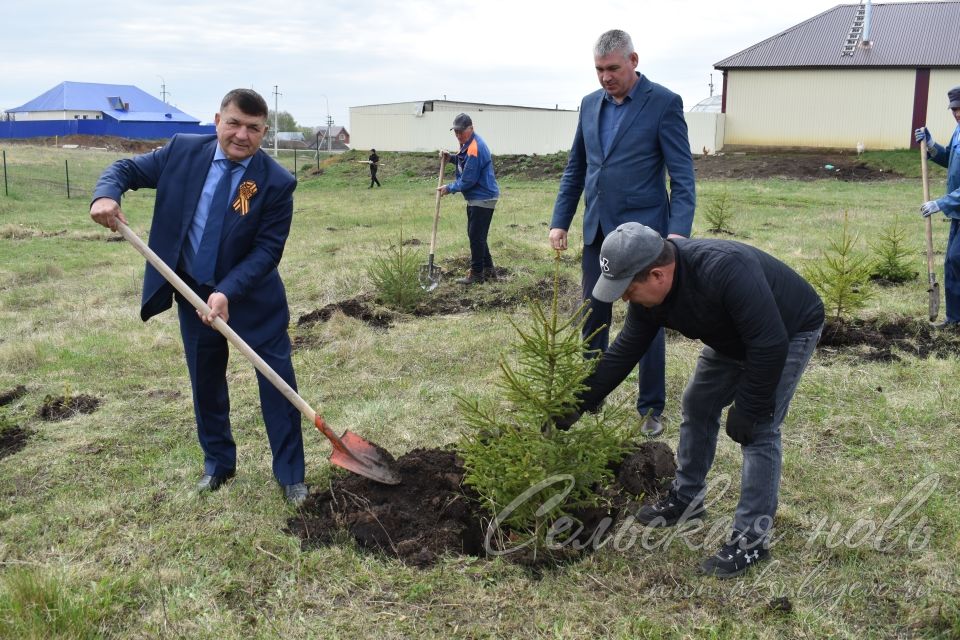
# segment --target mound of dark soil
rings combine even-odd
[[[854,354],[867,361],[899,361],[899,356],[893,351],[898,350],[922,358],[932,356],[944,358],[953,355],[960,355],[960,332],[935,329],[929,322],[912,318],[901,317],[882,323],[876,320],[854,320],[838,324],[834,319],[827,319],[818,347],[821,351]]]
[[[23,385],[18,385],[18,386],[10,390],[0,393],[0,407],[9,404],[23,396],[27,393],[26,387]]]
[[[338,311],[346,315],[360,320],[376,328],[384,329],[389,327],[395,315],[382,309],[374,309],[372,303],[372,296],[361,296],[330,304],[300,317],[297,322],[298,326],[308,325],[328,321],[332,315]]]
[[[510,276],[509,270],[496,268],[497,281],[466,287],[453,282],[455,274],[445,270],[440,277],[440,286],[424,296],[423,300],[412,310],[411,315],[418,317],[464,313],[473,311],[509,308],[522,304],[529,299],[546,302],[552,299],[554,281],[544,278],[520,287],[506,286],[505,282]],[[328,321],[333,314],[338,311],[367,323],[374,328],[386,329],[401,315],[377,304],[373,295],[367,294],[330,304],[298,317],[297,326],[308,326],[315,323]],[[565,280],[561,284],[562,300],[575,300],[579,306],[580,285]]]
[[[99,398],[82,394],[77,396],[60,396],[56,397],[46,396],[42,405],[38,412],[38,417],[47,421],[58,421],[68,419],[78,414],[90,414],[97,410],[101,402]]]
[[[463,463],[452,450],[416,449],[396,460],[394,470],[402,477],[399,485],[384,485],[356,475],[337,476],[327,491],[311,495],[303,505],[299,516],[288,521],[288,531],[300,538],[303,549],[329,544],[348,534],[363,548],[387,554],[415,566],[430,566],[440,554],[449,553],[484,556],[485,516],[478,511],[477,502],[462,484],[464,474]],[[611,499],[612,509],[578,515],[586,528],[596,527],[602,516],[613,517],[639,495],[651,500],[659,496],[676,469],[672,450],[660,441],[642,444],[622,462],[617,470],[617,483]]]
[[[29,436],[28,432],[24,429],[15,425],[11,425],[6,427],[0,428],[0,460],[16,453],[25,447]]]
[[[695,158],[694,165],[697,179],[730,179],[734,180],[776,178],[804,180],[830,179],[844,181],[878,181],[901,178],[899,174],[870,167],[853,154],[764,150],[763,151],[723,153],[719,155],[708,155]]]

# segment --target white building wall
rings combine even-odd
[[[737,145],[856,148],[858,142],[864,143],[866,149],[893,149],[909,147],[916,71],[912,69],[806,70],[734,70],[727,71],[725,145]]]
[[[942,70],[933,69],[930,73],[929,90],[927,102],[927,109],[926,124],[936,142],[945,143],[949,141],[949,137],[958,124],[948,108],[947,92],[952,88],[960,85],[960,70],[956,69]]]
[[[360,149],[373,148],[386,151],[431,151],[439,149],[454,149],[456,140],[450,129],[453,119],[460,109],[442,109],[417,115],[415,110],[399,109],[390,112],[379,106],[374,109],[363,107],[350,108],[351,147]],[[476,131],[487,143],[494,154],[547,154],[569,149],[576,128],[578,113],[569,111],[494,110],[485,107],[482,111],[467,108],[461,109],[470,114]]]
[[[11,115],[18,121],[47,121],[52,120],[93,119],[102,119],[102,111],[39,111],[37,112],[18,112]]]
[[[688,137],[692,153],[696,155],[715,153],[723,148],[724,138],[725,115],[721,113],[709,112],[686,112],[684,116],[688,127]]]
[[[494,154],[550,154],[569,150],[577,127],[579,112],[543,109],[533,109],[503,105],[481,105],[442,101],[435,101],[432,111],[423,111],[423,103],[413,102],[355,107],[350,108],[351,147],[358,149],[375,148],[379,151],[431,151],[456,148],[456,139],[450,129],[456,113],[465,112],[471,116],[476,131],[487,143]],[[713,152],[722,148],[724,115],[713,113],[686,113],[692,153],[699,154],[706,148]]]

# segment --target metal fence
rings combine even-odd
[[[96,182],[105,167],[117,159],[129,156],[129,153],[94,150],[83,150],[43,147],[12,145],[0,148],[0,172],[2,176],[2,195],[6,197],[28,196],[32,194],[61,195],[65,198],[90,198]]]
[[[84,148],[80,149],[18,145],[0,147],[0,173],[2,177],[0,196],[13,197],[42,193],[72,198],[86,199],[91,196],[98,178],[105,168],[118,159],[135,155],[128,152]],[[318,156],[317,151],[306,149],[280,149],[275,159],[295,175],[317,166],[318,161],[332,155],[322,151]],[[273,149],[263,149],[272,157],[274,153]]]

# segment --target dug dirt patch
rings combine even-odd
[[[28,389],[23,385],[19,385],[16,387],[4,392],[0,393],[0,406],[4,406],[13,402],[26,394]]]
[[[497,280],[480,285],[464,286],[455,283],[452,269],[441,274],[441,284],[436,290],[424,295],[423,299],[409,314],[417,317],[427,317],[515,307],[529,300],[546,302],[552,299],[554,281],[545,278],[520,286],[507,282],[511,275],[504,269],[497,269]],[[297,326],[307,326],[320,322],[327,322],[337,311],[362,321],[377,329],[385,329],[404,315],[380,305],[373,294],[367,294],[330,304],[298,317]],[[569,311],[574,311],[579,304],[580,286],[572,281],[563,280],[560,285],[561,297]]]
[[[891,362],[900,360],[897,350],[920,358],[931,356],[943,358],[953,355],[960,355],[960,332],[936,329],[926,321],[913,318],[900,317],[889,321],[882,322],[875,320],[854,320],[838,324],[834,319],[827,319],[818,347],[822,352],[857,356],[865,361]]]
[[[855,154],[765,150],[753,152],[736,152],[696,157],[694,161],[696,179],[728,179],[732,180],[782,178],[808,181],[822,179],[863,182],[899,179],[902,175],[868,166]]]
[[[330,489],[310,496],[302,507],[299,516],[288,521],[288,531],[301,539],[301,546],[304,550],[351,538],[362,548],[395,557],[413,566],[429,566],[444,553],[484,556],[485,516],[479,511],[477,500],[463,484],[464,470],[462,462],[453,451],[437,449],[416,449],[396,460],[393,467],[402,480],[398,485],[384,485],[356,475],[337,476],[331,483]],[[612,518],[641,496],[650,501],[661,495],[676,469],[672,450],[662,442],[644,442],[616,468],[617,480],[611,494],[606,495],[612,505],[602,514]]]
[[[30,434],[24,429],[15,425],[4,426],[0,423],[0,460],[16,453],[25,447]]]
[[[297,322],[298,326],[307,326],[320,322],[327,322],[335,313],[339,312],[364,322],[375,328],[386,329],[394,318],[395,314],[386,310],[374,308],[373,296],[366,295],[353,298],[330,304],[299,317]]]
[[[101,399],[91,396],[82,394],[77,396],[61,396],[55,397],[47,396],[38,412],[38,417],[47,421],[59,421],[68,419],[78,414],[89,414],[95,412],[101,403]]]

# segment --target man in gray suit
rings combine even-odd
[[[583,224],[582,286],[584,299],[590,299],[592,311],[582,331],[585,337],[606,325],[590,342],[591,349],[605,350],[608,346],[612,304],[594,298],[592,292],[601,272],[600,251],[604,238],[624,222],[640,222],[668,238],[689,237],[692,226],[695,206],[694,172],[681,98],[637,72],[638,56],[628,33],[613,29],[600,36],[594,47],[595,68],[602,88],[582,99],[579,121],[554,208],[549,236],[552,249],[566,250],[567,235],[581,196],[585,191],[585,210]],[[663,429],[660,417],[665,405],[665,348],[662,328],[641,361],[637,410],[645,418],[641,430],[648,436],[658,436]],[[669,195],[666,186],[666,173],[671,177]]]

